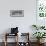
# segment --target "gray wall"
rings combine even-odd
[[[36,24],[36,0],[0,0],[0,34],[6,33],[5,32],[9,32],[9,30],[6,29],[12,28],[11,27],[16,27],[17,26],[19,27],[19,32],[30,32],[30,35],[32,35],[31,33],[32,33],[32,29],[30,27],[32,24]],[[24,10],[24,17],[10,17],[10,10]],[[7,31],[6,30],[7,30]]]

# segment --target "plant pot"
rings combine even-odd
[[[40,39],[40,43],[44,43],[44,40],[46,39]]]
[[[37,41],[39,44],[43,43],[45,39],[37,39]]]

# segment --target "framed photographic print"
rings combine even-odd
[[[10,16],[13,17],[24,17],[24,10],[10,10]]]

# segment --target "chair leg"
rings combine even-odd
[[[7,43],[5,41],[5,46],[7,46]]]
[[[5,46],[7,46],[7,34],[5,34],[5,40],[4,43],[5,41]]]

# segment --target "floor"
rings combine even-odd
[[[8,42],[8,46],[15,46],[15,43],[10,42],[9,44]],[[37,43],[31,42],[33,43],[29,43],[32,45],[29,46],[37,46]],[[3,45],[5,44],[0,42],[0,46],[5,46]],[[46,46],[46,43],[43,43],[45,44],[40,46]],[[22,45],[20,46],[24,46],[26,45]]]

